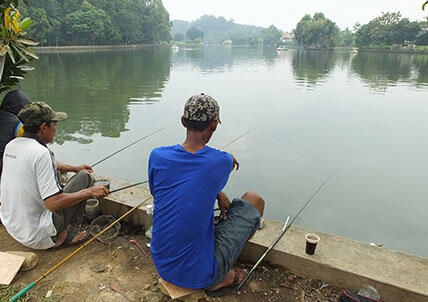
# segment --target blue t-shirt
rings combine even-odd
[[[180,145],[156,148],[152,151],[149,160],[149,186],[154,199],[153,230],[151,244],[151,250],[153,261],[160,276],[165,280],[178,286],[195,289],[208,287],[215,279],[217,268],[214,252],[214,206],[217,194],[224,188],[233,166],[233,160],[230,154],[206,146],[195,153],[188,152]]]

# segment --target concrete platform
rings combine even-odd
[[[296,226],[292,226],[267,257],[267,261],[284,267],[296,274],[322,280],[326,283],[343,288],[356,290],[365,284],[373,285],[379,292],[383,301],[394,302],[428,302],[428,259],[415,256],[381,247],[377,247],[357,241]],[[149,192],[146,188],[138,186],[111,195],[100,203],[102,212],[117,217],[149,196]],[[283,223],[271,220],[266,220],[264,229],[258,231],[245,247],[241,257],[244,261],[256,262],[281,231]],[[304,235],[309,232],[314,232],[321,236],[321,240],[317,247],[315,255],[310,256],[305,253],[305,242]],[[143,225],[146,218],[145,208],[143,205],[129,217],[128,221],[137,225]],[[109,179],[111,184],[111,190],[128,185],[130,183]],[[149,200],[147,204],[153,201]]]

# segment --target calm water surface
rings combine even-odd
[[[341,169],[317,196],[296,222],[300,225],[398,249],[428,257],[428,97],[428,56],[395,54],[357,54],[330,52],[305,52],[291,51],[280,54],[262,49],[211,47],[201,49],[182,49],[174,52],[167,48],[149,48],[141,50],[43,54],[22,86],[33,100],[45,100],[57,110],[69,112],[69,119],[58,126],[56,141],[52,146],[59,160],[76,164],[83,162],[90,164],[147,134],[180,119],[185,100],[191,95],[205,91],[220,102],[222,122],[210,144],[219,148],[250,129],[263,124],[227,148],[241,162],[241,168],[231,176],[225,191],[233,198],[252,188],[264,196],[267,203],[266,216],[284,221],[288,215],[294,216],[323,180],[335,169]],[[147,161],[150,151],[157,146],[182,143],[186,131],[178,124],[172,127],[134,146],[97,166],[97,173],[137,182],[147,179]]]

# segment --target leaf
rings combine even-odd
[[[13,49],[17,52],[20,57],[27,62],[29,62],[29,60],[26,55],[22,53],[16,45],[12,44],[11,44]]]
[[[425,10],[425,7],[428,3],[428,1],[427,1],[423,4],[422,9],[423,10]]]
[[[19,38],[18,37],[17,42],[19,42],[23,44],[31,46],[35,46],[39,45],[39,42],[26,38]]]
[[[30,27],[33,23],[33,20],[32,22],[31,18],[28,17],[24,19],[20,22],[19,28],[20,26],[21,31],[24,31]]]
[[[34,70],[35,68],[30,66],[24,65],[20,65],[16,67],[23,71],[27,72],[28,71]]]
[[[11,60],[13,63],[14,64],[16,63],[13,53],[13,52],[9,46],[7,50],[7,51]]]
[[[25,47],[26,48],[21,48],[21,52],[22,51],[27,55],[33,58],[34,59],[39,59],[38,55],[33,52],[29,49]]]

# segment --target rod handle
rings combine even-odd
[[[35,284],[37,283],[33,282],[31,283],[26,287],[19,292],[10,299],[9,302],[14,302],[16,301],[23,295],[28,291],[35,286]]]

